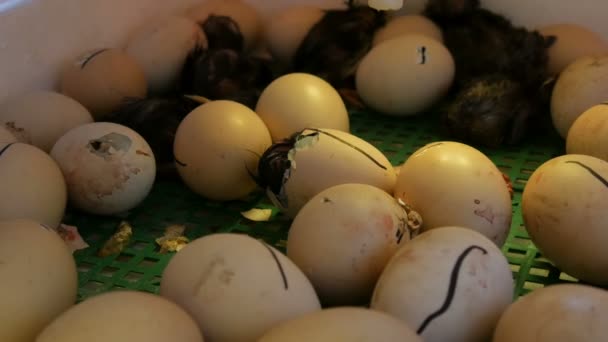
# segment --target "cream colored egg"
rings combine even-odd
[[[608,54],[604,57],[583,57],[578,59],[567,67],[560,75],[553,89],[551,100],[551,112],[553,124],[558,132],[563,138],[567,137],[568,131],[576,119],[587,110],[592,107],[608,100]]]
[[[339,93],[328,82],[314,75],[303,73],[291,73],[278,78],[265,88],[259,99],[255,110],[267,126],[274,142],[288,138],[299,131],[312,127],[320,127],[340,130],[346,132],[350,131],[349,117],[347,109]]]
[[[514,286],[511,269],[506,258],[494,243],[482,235],[468,228],[454,227],[441,227],[421,234],[402,246],[389,262],[377,283],[371,303],[371,309],[382,311],[399,318],[417,331],[424,341],[433,342],[480,342],[489,340],[500,317],[511,302],[514,294]]]
[[[593,156],[603,160],[608,161],[608,103],[591,107],[575,120],[567,135],[566,144],[566,150],[567,154],[580,154]]]
[[[376,187],[364,184],[342,184],[327,189],[314,196],[298,213],[291,225],[287,241],[287,255],[308,277],[315,287],[322,302],[327,305],[355,305],[368,303],[377,280],[388,261],[401,245],[409,241],[414,229],[408,226],[408,212],[391,195]]]
[[[7,220],[0,222],[0,278],[2,282],[0,294],[0,301],[2,305],[0,312],[0,341],[13,342],[31,342],[54,319],[76,303],[78,284],[78,278],[75,261],[69,249],[63,240],[53,231],[32,220]]]
[[[73,98],[85,106],[97,121],[101,120],[114,110],[121,106],[124,100],[128,98],[144,98],[147,94],[147,82],[143,68],[135,59],[119,49],[98,49],[86,53],[79,57],[62,72],[60,82],[61,93]]]
[[[555,43],[548,49],[549,59],[548,70],[551,74],[556,75],[560,73],[569,65],[581,57],[608,54],[608,42],[599,34],[581,25],[570,23],[560,23],[542,27],[538,29],[539,33],[545,36],[552,36],[556,37]]]
[[[8,143],[17,142],[18,140],[13,134],[12,132],[2,126],[0,126],[0,143]]]
[[[283,176],[282,183],[282,189],[277,193],[267,192],[276,205],[289,217],[294,217],[305,204],[313,197],[322,191],[336,185],[351,183],[368,184],[376,187],[390,194],[393,193],[396,180],[395,171],[390,162],[383,153],[366,141],[354,135],[334,129],[306,129],[297,136],[296,141],[288,153],[289,167]]]
[[[410,34],[420,34],[436,40],[441,43],[443,43],[443,34],[440,28],[430,19],[422,15],[417,15],[412,14],[408,15],[397,16],[390,19],[386,25],[375,33],[373,43],[373,47],[387,40]]]
[[[0,124],[12,132],[20,141],[37,146],[48,153],[59,138],[71,129],[93,121],[91,114],[85,107],[73,99],[62,94],[51,91],[35,91],[13,97],[0,105]]]
[[[608,327],[606,323],[608,316],[608,295],[605,290],[577,284],[559,284],[537,289],[513,303],[505,312],[498,323],[492,342],[566,342],[575,341],[598,342],[605,341],[608,334]]]
[[[279,325],[269,330],[258,342],[308,342],[312,341],[319,342],[354,341],[363,342],[422,342],[421,338],[408,326],[394,317],[378,311],[355,307],[339,307],[326,309],[302,316]]]
[[[153,93],[164,93],[173,89],[176,85],[186,59],[189,53],[197,46],[207,46],[206,38],[198,24],[189,18],[176,16],[168,16],[148,23],[136,31],[129,39],[125,51],[136,60],[143,69],[147,80],[149,91]]]
[[[270,134],[263,122],[251,109],[237,102],[225,100],[219,100],[207,103],[199,107],[186,116],[179,126],[176,135],[174,143],[174,152],[178,171],[181,178],[190,189],[200,195],[213,200],[233,200],[243,198],[255,190],[257,186],[251,174],[255,174],[259,157],[271,144]]]
[[[302,43],[313,26],[321,20],[325,13],[320,7],[302,4],[289,6],[274,13],[266,20],[265,37],[267,46],[272,56],[280,63],[285,65],[289,65],[299,47]]]
[[[281,323],[321,309],[319,301],[311,283],[295,264],[276,249],[261,241],[245,235],[228,233],[206,235],[191,242],[173,257],[163,272],[160,293],[186,309],[197,321],[206,338],[211,341],[249,342],[258,339],[269,329]]]
[[[471,146],[456,142],[442,141],[429,144],[414,152],[401,167],[395,188],[395,196],[409,204],[424,218],[423,231],[445,226],[462,226],[480,232],[501,247],[506,240],[512,220],[512,204],[509,190],[500,170],[486,155]]]
[[[250,49],[255,47],[258,43],[263,33],[262,23],[260,15],[256,8],[245,0],[208,0],[198,5],[194,6],[187,11],[186,15],[199,23],[204,22],[210,15],[227,16],[233,19],[238,26],[244,39],[245,44],[245,48]]]
[[[143,341],[154,342],[178,341],[183,342],[204,342],[203,337],[193,318],[177,305],[162,297],[149,293],[130,291],[115,291],[97,295],[89,298],[68,310],[46,327],[35,342],[104,342],[108,341],[119,342]]]
[[[31,219],[56,228],[62,221],[67,203],[68,197],[65,181],[58,164],[46,153],[33,145],[18,143],[0,143],[0,187],[2,195],[0,199],[0,220],[17,219]]]
[[[386,115],[399,116],[407,116],[419,114],[430,108],[446,95],[454,80],[455,68],[454,60],[450,52],[443,44],[432,38],[418,34],[411,34],[388,40],[374,47],[361,61],[356,73],[356,88],[361,98],[370,108]]]
[[[531,239],[545,257],[554,263],[563,271],[572,276],[593,284],[608,285],[608,253],[606,249],[608,234],[606,227],[608,220],[608,162],[594,157],[582,155],[564,155],[549,160],[536,169],[527,182],[522,197],[522,211],[524,222]]]
[[[86,212],[101,215],[112,215],[126,212],[138,206],[147,196],[151,190],[155,180],[156,172],[155,158],[149,145],[139,134],[127,127],[113,123],[103,122],[95,122],[72,129],[59,139],[51,151],[51,155],[59,164],[67,183],[70,202],[76,207]]]

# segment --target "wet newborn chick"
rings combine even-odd
[[[354,75],[358,64],[371,48],[374,35],[377,30],[385,25],[387,21],[387,12],[374,10],[366,5],[356,5],[354,1],[349,0],[346,9],[335,9],[327,10],[321,20],[312,27],[298,48],[294,56],[290,71],[310,73],[318,76],[326,80],[340,92],[350,104],[361,104],[355,92]]]
[[[423,13],[442,28],[446,47],[450,50],[454,58],[456,66],[454,89],[456,97],[453,103],[443,115],[443,123],[451,135],[467,142],[480,145],[496,147],[505,144],[517,144],[524,138],[537,116],[549,113],[545,95],[548,76],[547,68],[548,60],[547,50],[555,40],[551,37],[545,38],[537,32],[529,31],[524,28],[516,27],[506,18],[481,7],[479,0],[430,0]]]

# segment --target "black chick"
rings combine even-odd
[[[110,114],[106,121],[117,123],[129,127],[141,135],[149,144],[154,154],[157,166],[157,173],[160,178],[166,178],[176,176],[175,170],[173,150],[173,144],[178,127],[184,117],[197,107],[201,105],[201,102],[184,96],[173,96],[175,97],[160,98],[128,99],[120,108]]]
[[[348,0],[346,9],[335,9],[327,10],[321,20],[312,27],[296,51],[290,68],[290,72],[301,72],[313,74],[322,78],[341,91],[347,101],[354,104],[360,101],[353,98],[354,92],[354,76],[358,63],[370,51],[375,32],[387,23],[387,15],[385,11],[378,11],[367,6],[356,5],[353,0]]]
[[[244,37],[237,22],[228,16],[209,15],[205,21],[199,23],[207,39],[207,46],[211,49],[231,49],[237,51],[244,51]]]
[[[271,61],[267,59],[228,48],[210,49],[197,46],[187,57],[182,73],[180,84],[180,93],[203,96],[211,100],[233,100],[254,109],[262,90],[274,79],[274,72],[271,67]]]
[[[457,96],[442,117],[443,125],[449,134],[466,142],[486,146],[496,147],[505,144],[517,144],[525,138],[526,134],[542,114],[548,112],[547,87],[548,74],[547,70],[548,56],[547,50],[553,43],[555,38],[542,36],[537,32],[514,26],[507,18],[480,7],[480,0],[430,0],[423,13],[443,29],[445,45],[454,57],[456,70],[453,90]]]

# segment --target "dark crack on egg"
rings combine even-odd
[[[84,59],[81,63],[81,69],[84,69],[89,62],[102,53],[109,50],[108,48],[103,48],[92,53]]]
[[[116,133],[109,133],[97,139],[90,140],[87,146],[90,152],[104,158],[110,157],[110,156],[119,151],[128,152],[132,144],[132,140],[127,136],[122,134]]]
[[[419,59],[418,64],[424,65],[425,63],[426,65],[427,58],[427,54],[426,56],[427,48],[424,46],[422,46],[417,48],[417,51],[419,55]]]

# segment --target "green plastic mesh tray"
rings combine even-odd
[[[79,274],[79,301],[102,292],[118,289],[131,289],[158,293],[162,271],[173,254],[159,254],[155,239],[163,235],[165,228],[173,223],[186,225],[186,236],[192,239],[216,232],[232,232],[245,233],[264,240],[284,251],[289,221],[274,209],[274,218],[269,222],[252,222],[242,217],[241,212],[253,208],[273,208],[261,191],[250,196],[247,200],[221,203],[206,200],[192,193],[179,181],[158,181],[148,197],[140,206],[123,217],[96,217],[69,210],[65,223],[77,226],[81,234],[90,247],[75,253]],[[526,181],[532,172],[545,161],[563,153],[564,143],[552,129],[547,129],[547,133],[536,136],[522,146],[492,150],[482,149],[513,181],[514,189],[512,229],[503,250],[511,265],[516,283],[516,295],[521,295],[545,285],[576,280],[559,271],[541,256],[529,238],[523,224],[520,208],[521,193]],[[352,132],[368,141],[384,152],[394,165],[401,164],[413,152],[429,142],[447,139],[438,132],[436,117],[396,118],[357,112],[351,114]],[[129,245],[120,254],[102,258],[98,257],[97,253],[106,240],[113,234],[123,219],[128,221],[133,227],[133,236]]]

